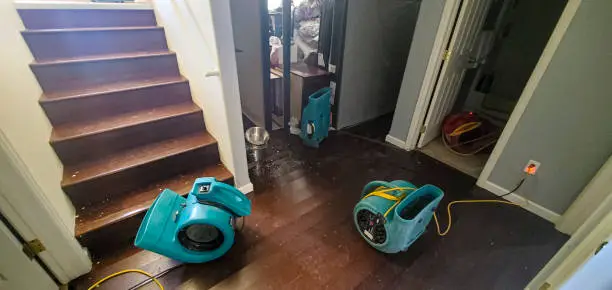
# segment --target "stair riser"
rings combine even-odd
[[[32,64],[31,68],[44,92],[49,93],[67,91],[86,88],[103,85],[107,85],[119,82],[134,81],[143,81],[149,79],[165,77],[179,77],[179,70],[175,54],[154,56],[90,61],[42,65]]]
[[[191,102],[190,90],[188,82],[184,82],[174,83],[125,91],[115,92],[48,102],[40,102],[48,118],[54,126],[70,122],[75,122],[98,119],[103,117],[132,112],[168,105]]]
[[[85,136],[76,138],[53,142],[51,144],[62,163],[67,166],[82,162],[85,160],[91,160],[100,159],[111,154],[124,150],[173,138],[197,132],[203,132],[205,129],[202,112],[196,111],[192,113],[118,129]]]
[[[24,38],[36,60],[41,61],[68,58],[84,57],[100,55],[141,52],[159,52],[168,50],[163,28],[156,28],[152,29],[126,30],[90,31],[69,31],[47,32],[43,33],[26,31],[21,33]]]
[[[217,144],[214,143],[210,145],[148,163],[135,167],[125,169],[115,173],[63,187],[64,191],[71,199],[75,207],[80,208],[80,207],[105,201],[153,183],[164,178],[168,178],[200,168],[210,165],[218,163],[219,159]]]
[[[118,27],[141,26],[156,26],[155,14],[153,10],[118,10],[96,9],[20,9],[18,11],[26,29],[47,29],[70,28],[101,27]]]
[[[110,253],[117,252],[121,249],[132,245],[137,232],[146,212],[144,211],[117,223],[108,225],[98,230],[84,234],[78,237],[77,237],[81,244],[88,249],[94,260],[94,261]],[[233,177],[230,179],[222,181],[234,186]]]

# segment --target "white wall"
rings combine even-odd
[[[242,117],[240,105],[240,94],[238,88],[236,67],[229,1],[219,0],[178,0],[174,1],[160,0],[153,0],[159,25],[164,26],[169,48],[177,53],[181,73],[189,79],[193,100],[203,108],[207,130],[218,140],[221,159],[224,164],[234,175],[236,187],[241,188],[245,193],[251,185],[248,173],[245,145],[242,128]],[[210,71],[219,71],[221,75],[205,77]]]
[[[34,60],[20,33],[24,27],[11,1],[0,1],[0,18],[2,22],[0,29],[0,43],[2,43],[2,50],[0,54],[0,102],[0,128],[19,157],[27,167],[38,186],[43,189],[47,199],[58,213],[63,223],[70,232],[74,233],[75,219],[74,221],[75,211],[70,201],[60,187],[63,169],[52,148],[48,142],[52,128],[38,102],[42,92],[40,87],[28,65]]]

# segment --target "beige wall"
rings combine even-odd
[[[234,175],[236,187],[240,188],[250,186],[247,166],[245,144],[242,128],[242,117],[240,105],[240,94],[238,89],[236,68],[229,2],[224,0],[153,0],[158,24],[164,27],[169,48],[177,53],[179,65],[182,74],[189,79],[192,96],[195,102],[202,107],[207,130],[214,136],[219,143],[220,156],[223,163]],[[205,75],[214,71],[219,75],[209,76]]]
[[[44,113],[38,103],[38,99],[41,95],[41,90],[34,76],[27,65],[32,62],[33,58],[19,32],[24,29],[20,19],[11,1],[0,1],[0,18],[2,22],[0,29],[0,43],[2,43],[2,50],[0,54],[0,131],[5,135],[18,156],[28,168],[35,181],[43,190],[48,200],[57,211],[62,221],[70,231],[74,232],[74,222],[75,211],[67,196],[61,190],[60,183],[62,176],[62,166],[48,142],[51,131],[51,127]]]

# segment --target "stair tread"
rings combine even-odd
[[[193,113],[201,110],[197,105],[191,102],[175,104],[165,106],[149,108],[142,110],[107,117],[83,122],[69,123],[53,127],[50,142],[53,143],[67,140],[96,134],[108,131],[127,127],[154,121]]]
[[[216,144],[216,140],[208,133],[203,131],[197,133],[137,147],[114,154],[104,158],[80,164],[65,167],[62,185],[64,187],[115,173],[127,169],[135,167],[182,153]]]
[[[119,31],[142,30],[146,30],[163,29],[163,26],[124,26],[120,27],[89,27],[67,28],[41,29],[27,29],[21,32],[27,34],[46,33],[79,32],[87,32],[92,31],[90,32],[105,31]]]
[[[131,90],[167,84],[183,82],[188,80],[182,76],[173,76],[171,77],[164,77],[134,81],[130,81],[115,83],[75,90],[50,93],[44,93],[40,100],[41,103],[61,101],[63,100],[84,97],[106,93],[110,93]]]
[[[148,57],[171,55],[175,55],[175,52],[166,50],[162,51],[144,51],[124,53],[107,54],[99,55],[83,56],[79,56],[68,58],[61,58],[57,59],[45,60],[34,61],[30,66],[36,67],[53,65],[57,65],[88,62],[107,61]]]
[[[143,212],[148,209],[158,195],[163,189],[168,188],[180,194],[186,194],[190,190],[195,178],[202,177],[215,177],[221,181],[226,181],[232,178],[232,174],[221,164],[215,164],[199,170],[173,177],[134,191],[124,195],[112,198],[102,203],[77,208],[77,213],[75,235],[79,236],[98,229],[108,225],[116,223]]]

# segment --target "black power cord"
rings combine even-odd
[[[131,287],[127,290],[132,290],[137,289],[149,283],[154,279],[152,278],[158,279],[164,276],[172,271],[185,265],[186,264],[181,263],[171,267],[157,274],[152,277],[150,277]]]
[[[509,195],[517,191],[523,184],[528,176],[524,176],[512,190],[507,193],[499,196],[497,196],[501,198]]]

